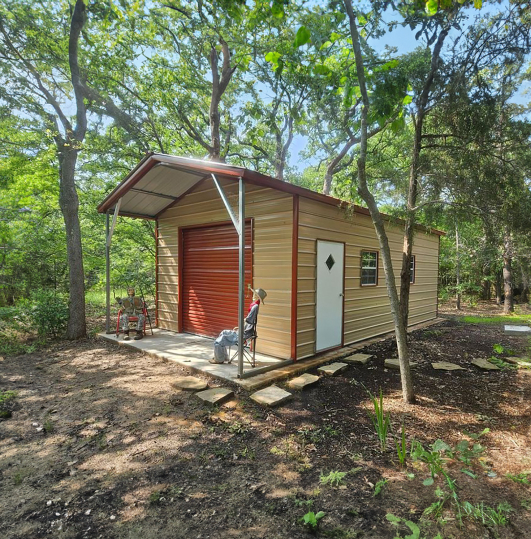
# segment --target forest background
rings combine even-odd
[[[527,305],[531,280],[531,127],[528,98],[522,92],[531,76],[529,59],[531,12],[528,2],[377,1],[355,4],[349,2],[223,1],[147,1],[105,0],[49,1],[4,0],[0,6],[0,338],[3,349],[17,348],[17,335],[33,324],[41,334],[54,336],[66,330],[71,338],[85,335],[85,297],[100,310],[104,300],[105,258],[104,216],[97,214],[96,206],[148,151],[224,161],[254,169],[279,179],[365,205],[369,192],[381,211],[406,220],[405,245],[416,221],[448,232],[441,242],[440,295],[470,302],[494,298],[510,313],[515,299]],[[154,222],[120,218],[113,238],[111,283],[118,296],[131,284],[140,285],[147,297],[154,295]],[[397,29],[416,47],[383,46]],[[401,284],[409,282],[409,258],[405,248]],[[367,192],[359,188],[366,176]]]

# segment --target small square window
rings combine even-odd
[[[412,255],[411,259],[410,268],[410,282],[412,285],[415,281],[416,260],[416,259],[415,255]]]
[[[361,285],[377,285],[378,279],[378,251],[361,251]]]

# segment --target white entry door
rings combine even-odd
[[[317,282],[316,315],[316,352],[341,345],[343,329],[344,259],[344,243],[323,241],[317,240]]]

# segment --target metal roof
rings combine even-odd
[[[340,207],[348,207],[361,214],[370,215],[368,209],[270,177],[248,169],[223,163],[152,153],[146,155],[140,162],[124,179],[98,206],[98,212],[104,213],[114,208],[121,198],[119,214],[123,216],[151,219],[155,219],[168,208],[175,204],[184,196],[196,187],[198,183],[214,174],[220,177],[236,181],[241,177],[252,184],[263,186],[302,196],[328,204]],[[419,226],[417,228],[439,235],[444,235],[444,232]],[[392,221],[400,222],[399,218]]]

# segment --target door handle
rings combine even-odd
[[[339,297],[343,297],[344,295],[345,294],[341,293],[340,292]]]

